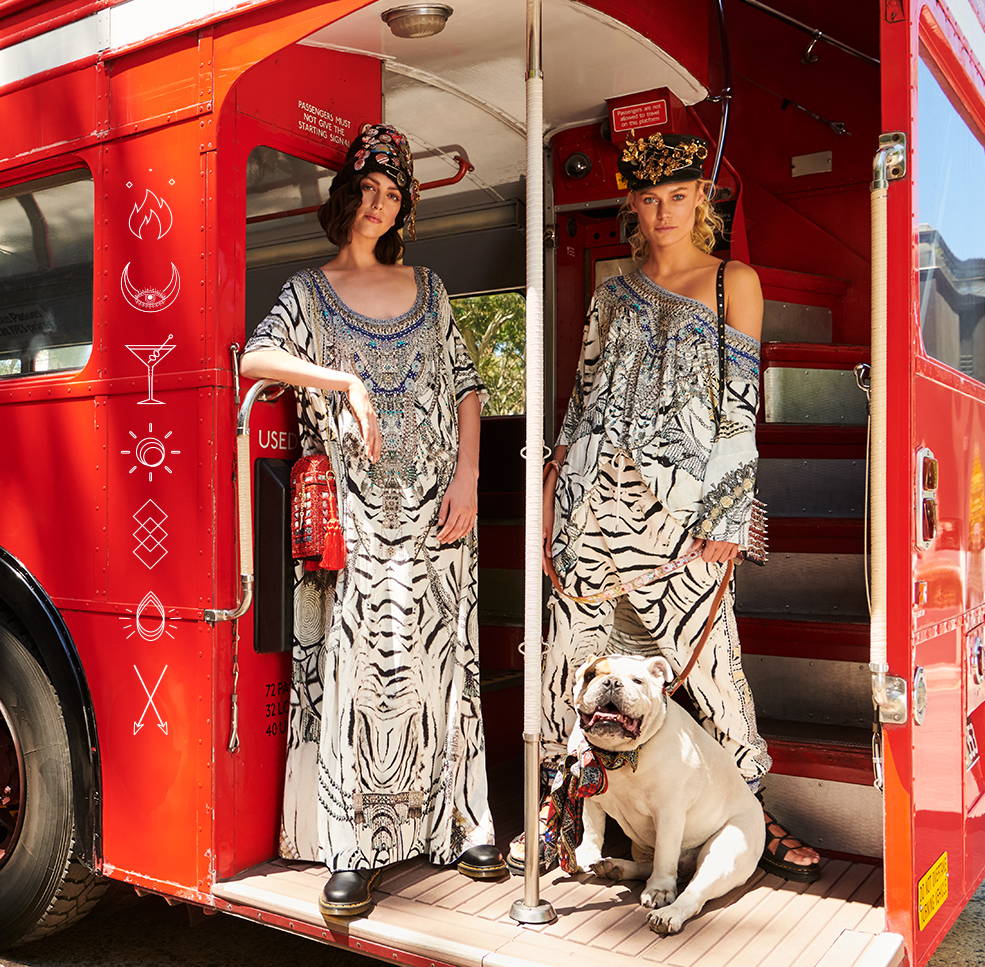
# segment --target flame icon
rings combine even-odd
[[[148,188],[140,205],[135,204],[129,219],[129,228],[132,234],[139,239],[143,239],[146,229],[148,237],[152,238],[154,229],[149,227],[156,224],[156,240],[162,239],[171,229],[173,222],[172,212],[168,204]]]

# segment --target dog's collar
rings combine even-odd
[[[631,767],[634,773],[638,766],[640,752],[646,743],[639,746],[632,750],[624,751],[612,751],[601,749],[587,742],[592,753],[606,771],[618,769],[627,764]]]

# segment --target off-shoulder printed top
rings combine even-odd
[[[639,269],[630,274],[609,279],[596,288],[585,323],[582,351],[568,408],[557,442],[569,447],[557,489],[554,556],[573,551],[579,537],[578,509],[588,498],[596,479],[600,458],[606,452],[623,451],[631,458],[654,495],[677,520],[697,537],[748,545],[758,463],[755,434],[759,387],[759,341],[726,324],[725,387],[719,415],[719,366],[717,313],[704,303],[662,288]]]

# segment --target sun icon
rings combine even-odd
[[[180,455],[181,450],[167,449],[166,443],[172,435],[172,431],[167,432],[161,439],[153,435],[153,425],[148,422],[147,435],[139,440],[134,431],[128,431],[130,437],[136,441],[135,449],[124,449],[119,452],[124,455],[133,455],[137,461],[127,473],[132,474],[141,466],[147,469],[149,482],[153,482],[153,471],[160,466],[169,474],[173,473],[165,462],[170,455]]]

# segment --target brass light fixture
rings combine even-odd
[[[388,9],[381,14],[381,18],[396,37],[412,39],[434,36],[443,30],[449,17],[453,12],[453,8],[445,4],[435,3],[414,3]]]

